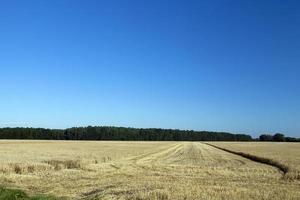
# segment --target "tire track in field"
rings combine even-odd
[[[177,142],[179,143],[168,144],[152,150],[144,152],[136,156],[130,156],[115,162],[110,163],[109,167],[116,171],[115,176],[118,176],[122,180],[126,179],[126,181],[140,181],[140,177],[157,181],[162,181],[164,177],[168,180],[183,182],[186,181],[207,179],[211,178],[215,180],[223,180],[230,179],[247,180],[250,175],[260,180],[260,176],[267,174],[266,178],[273,177],[280,178],[281,174],[276,168],[251,161],[251,160],[211,146],[204,143],[196,142]],[[82,196],[89,198],[96,195],[101,196],[107,194],[101,189],[93,189],[93,190],[83,193]],[[102,178],[109,180],[111,179],[111,175]],[[124,184],[128,182],[120,182],[120,184]],[[118,186],[116,188],[112,190],[118,190]]]
[[[157,151],[139,156],[134,158],[136,164],[159,165],[166,165],[164,166],[173,165],[200,165],[205,160],[204,158],[206,157],[203,153],[201,148],[199,148],[199,143],[191,143],[181,142],[163,149],[159,151]]]
[[[173,144],[161,147],[153,151],[149,151],[136,156],[130,156],[114,162],[117,165],[122,164],[120,165],[126,166],[130,166],[135,168],[139,168],[144,170],[146,169],[150,169],[149,166],[145,166],[144,164],[146,163],[149,164],[153,164],[155,163],[155,159],[153,159],[154,155],[160,154],[161,152],[174,151],[179,148],[180,148],[181,144],[179,143],[175,143],[177,144]],[[118,167],[121,168],[123,167]],[[125,163],[127,164],[124,164]]]
[[[205,144],[200,143],[196,142],[182,142],[161,149],[137,156],[129,158],[131,162],[132,161],[136,164],[142,164],[151,165],[155,164],[162,165],[182,165],[191,166],[214,167],[227,167],[246,166],[252,163],[247,159],[242,157],[219,149],[213,148]]]
[[[283,173],[283,177],[284,176],[289,172],[289,167],[281,163],[268,158],[261,157],[249,154],[242,152],[233,151],[228,149],[223,148],[209,143],[202,143],[214,148],[230,153],[250,160],[255,162],[268,165],[276,168]]]
[[[149,151],[151,152],[144,153],[140,155],[127,158],[125,159],[130,159],[128,160],[139,162],[137,161],[144,160],[150,158],[154,155],[159,154],[162,152],[170,151],[175,150],[179,148],[180,148],[181,144],[172,144],[172,145],[158,149],[154,151]]]
[[[169,173],[168,170],[173,169],[175,170],[187,167],[191,169],[192,167],[194,170],[203,169],[221,170],[220,171],[224,170],[245,172],[252,171],[261,171],[268,174],[272,173],[270,174],[281,172],[272,166],[263,164],[265,163],[254,162],[249,159],[223,150],[218,148],[213,147],[204,143],[194,142],[182,142],[164,146],[154,150],[143,153],[137,156],[128,157],[113,163],[119,168],[119,170],[124,168],[124,170],[129,167],[135,169],[139,169],[146,172],[150,172],[159,171],[165,173]]]

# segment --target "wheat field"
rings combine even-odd
[[[300,180],[288,180],[283,178],[283,173],[275,167],[255,162],[237,155],[229,153],[200,142],[141,142],[95,141],[38,141],[0,140],[0,184],[5,187],[22,189],[31,194],[48,194],[69,199],[116,199],[125,200],[134,199],[138,200],[149,199],[160,199],[164,200],[171,199],[209,199],[279,199],[300,199]],[[289,164],[295,168],[299,168],[299,154],[300,144],[280,144],[272,143],[268,144],[248,143],[213,143],[229,148],[275,157]]]

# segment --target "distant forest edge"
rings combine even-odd
[[[77,127],[65,129],[56,129],[34,128],[0,128],[0,139],[26,139],[49,140],[112,140],[145,141],[253,141],[257,140],[266,141],[300,141],[299,139],[287,137],[281,134],[272,136],[270,135],[261,135],[266,137],[261,137],[258,139],[253,139],[250,135],[242,134],[235,134],[224,132],[197,131],[189,130],[166,129],[152,128],[131,128],[121,127],[99,126],[90,126],[86,127]]]

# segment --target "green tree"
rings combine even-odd
[[[285,136],[284,135],[280,133],[276,133],[273,137],[273,140],[277,142],[284,142],[285,140]]]
[[[259,140],[262,141],[273,141],[273,136],[269,134],[262,134],[261,136],[260,134]]]

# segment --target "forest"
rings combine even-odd
[[[154,128],[146,128],[148,129],[140,128],[112,127],[108,126],[89,126],[87,127],[75,127],[62,130],[63,129],[55,129],[33,128],[0,128],[0,139],[27,139],[50,140],[106,140],[149,141],[252,141],[253,139],[250,135],[240,134],[235,134],[224,132],[197,131],[189,130],[166,129]]]
[[[26,139],[49,140],[108,140],[131,141],[253,141],[296,142],[300,142],[299,138],[286,137],[282,134],[278,133],[274,135],[264,134],[257,139],[253,138],[249,135],[243,134],[234,134],[226,132],[199,131],[171,129],[151,128],[131,128],[123,127],[101,126],[88,126],[86,127],[76,127],[65,129],[56,129],[34,128],[23,128],[19,127],[15,128],[0,128],[0,139]]]

